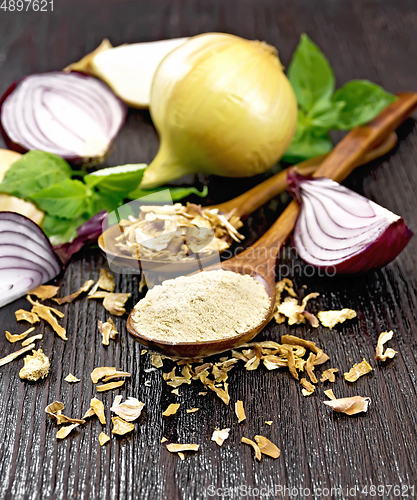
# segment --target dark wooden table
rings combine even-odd
[[[324,403],[323,386],[306,399],[287,371],[268,372],[263,368],[247,373],[242,365],[230,373],[231,404],[228,408],[211,393],[199,397],[200,384],[180,388],[180,398],[171,394],[158,372],[146,373],[151,361],[125,330],[125,318],[115,320],[122,339],[104,348],[97,330],[97,320],[108,317],[100,304],[83,299],[64,307],[68,341],[64,343],[46,326],[41,346],[52,361],[48,379],[33,384],[22,382],[18,376],[21,360],[0,368],[0,498],[30,499],[99,498],[156,499],[245,498],[259,498],[310,498],[353,498],[368,498],[376,486],[379,498],[412,497],[417,478],[417,312],[417,237],[397,259],[383,270],[352,278],[324,280],[295,273],[299,294],[305,290],[321,292],[311,310],[353,307],[359,317],[332,330],[271,324],[258,338],[278,340],[282,334],[289,332],[316,341],[331,357],[330,364],[344,371],[364,357],[372,362],[373,372],[349,386],[340,375],[333,388],[337,396],[368,395],[372,401],[368,413],[352,417],[333,413]],[[22,13],[0,11],[0,93],[24,74],[60,69],[94,49],[105,36],[114,44],[187,36],[210,31],[230,32],[246,38],[264,40],[278,47],[283,64],[287,64],[302,32],[307,32],[329,57],[340,85],[353,78],[367,78],[392,91],[417,90],[417,3],[412,0],[294,0],[288,3],[268,0],[105,0],[55,0],[54,12]],[[43,411],[49,402],[63,400],[69,415],[80,417],[95,394],[89,375],[93,367],[112,364],[133,374],[121,394],[140,398],[147,405],[133,433],[125,438],[113,437],[110,444],[100,448],[97,438],[102,428],[94,418],[67,439],[57,443],[55,427]],[[412,230],[417,231],[416,199],[417,185],[417,134],[412,120],[400,129],[400,144],[391,155],[353,174],[346,184],[405,218]],[[107,165],[151,161],[159,143],[148,113],[132,110]],[[94,248],[81,255],[68,268],[62,281],[63,293],[72,292],[89,278],[96,278],[105,261]],[[250,448],[239,443],[242,435],[251,438],[257,433],[267,436],[283,450],[280,459],[255,461]],[[248,220],[248,242],[254,241],[276,218],[279,205],[276,199]],[[0,352],[2,356],[16,349],[4,339],[4,330],[17,331],[14,310],[28,306],[24,298],[0,310]],[[392,329],[396,334],[391,345],[400,353],[390,362],[380,365],[373,360],[378,333]],[[210,178],[210,202],[223,200],[251,185],[255,180],[229,182]],[[159,444],[163,435],[172,441],[200,443],[200,451],[182,461]],[[117,275],[117,291],[133,292],[130,308],[138,298],[138,277]],[[221,449],[210,440],[214,427],[231,427],[231,435]],[[238,426],[232,404],[238,399],[244,400],[248,420]],[[177,416],[162,418],[161,411],[177,400],[182,406]],[[83,380],[71,386],[62,379],[71,371]],[[108,392],[102,395],[109,421],[109,404],[115,395]],[[201,407],[198,413],[186,414],[185,408]],[[248,488],[277,488],[273,490],[252,491]],[[387,485],[397,486],[389,495]],[[270,428],[263,421],[274,420]]]

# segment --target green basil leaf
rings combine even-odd
[[[191,187],[171,187],[169,188],[165,187],[157,188],[149,190],[137,189],[129,193],[128,198],[132,199],[132,200],[141,198],[145,196],[152,195],[151,199],[153,203],[168,203],[172,201],[177,201],[182,199],[192,194],[196,194],[198,196],[203,197],[207,196],[208,192],[207,186],[206,185],[200,193],[197,188]]]
[[[31,196],[30,199],[35,202],[39,207],[50,215],[54,215],[58,217],[69,219],[73,219],[84,213],[89,207],[89,198],[92,193],[90,188],[78,180],[67,179],[44,189]]]
[[[328,61],[320,50],[309,38],[306,34],[302,34],[300,42],[296,49],[288,70],[288,77],[296,95],[299,106],[306,112],[310,111],[317,102],[329,100],[334,92],[335,83],[335,79],[333,71]]]
[[[304,128],[299,135],[298,138],[293,139],[282,160],[291,163],[296,163],[299,161],[311,158],[320,155],[328,153],[333,147],[333,145],[326,132],[321,129],[309,128]]]
[[[397,97],[387,92],[381,87],[367,80],[354,80],[344,85],[343,87],[336,91],[332,99],[332,103],[345,103],[340,112],[338,129],[343,130],[349,130],[357,126],[367,123],[373,119],[387,106],[396,100]]]
[[[52,245],[56,245],[70,241],[77,236],[77,228],[82,224],[88,220],[88,217],[79,217],[72,220],[62,218],[46,214],[43,221],[42,226],[43,230],[50,240]]]
[[[20,198],[27,199],[32,195],[63,180],[70,178],[73,172],[66,161],[59,157],[53,154],[40,151],[30,151],[24,155],[12,165],[5,175],[3,182],[0,183],[0,192],[4,192]]]
[[[340,110],[345,106],[345,102],[320,101],[318,105],[313,107],[313,109],[309,112],[308,117],[309,123],[311,127],[316,128],[322,128],[327,130],[337,128],[339,124]]]
[[[91,216],[104,209],[108,212],[112,212],[117,208],[123,205],[125,196],[121,195],[118,193],[103,192],[97,191],[99,192],[93,192],[89,200],[88,199],[89,203],[87,211],[91,214]]]
[[[142,179],[145,170],[147,166],[146,164],[130,164],[120,166],[105,168],[84,176],[84,181],[88,186],[97,188],[102,191],[112,192],[127,193],[132,190],[132,187],[139,185]]]

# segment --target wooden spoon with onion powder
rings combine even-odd
[[[224,270],[246,276],[263,286],[269,298],[269,306],[265,308],[260,320],[258,304],[265,304],[257,299],[246,305],[248,312],[259,320],[247,330],[225,338],[216,338],[216,317],[211,318],[212,328],[207,331],[207,340],[187,341],[172,341],[165,335],[157,336],[158,324],[146,331],[139,327],[140,319],[139,309],[153,289],[149,291],[146,297],[139,302],[129,316],[127,323],[127,329],[136,339],[153,350],[175,357],[194,358],[216,354],[233,348],[254,338],[270,321],[275,303],[275,272],[278,253],[294,228],[299,212],[299,204],[294,199],[267,232],[253,245],[237,256],[205,271],[201,274]],[[367,125],[355,128],[333,150],[314,174],[314,177],[327,177],[339,182],[345,179],[361,161],[366,152],[377,145],[395,129],[417,106],[417,94],[407,93],[400,95],[398,100],[389,106],[375,119]],[[196,275],[178,278],[184,284],[184,280],[194,280]],[[218,296],[219,311],[222,310],[222,297]],[[193,308],[193,296],[186,307]],[[184,321],[195,316],[184,314]],[[183,285],[177,289],[185,294]],[[184,324],[184,331],[190,325]],[[170,282],[173,287],[176,280]],[[161,323],[165,322],[162,315]],[[184,297],[180,296],[178,302]]]

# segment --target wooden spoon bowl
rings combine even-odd
[[[226,351],[232,349],[236,346],[248,342],[255,336],[262,331],[264,327],[268,324],[271,318],[275,301],[275,287],[261,275],[248,269],[240,274],[250,274],[253,278],[264,286],[270,298],[270,306],[264,320],[253,329],[233,337],[225,339],[204,341],[192,343],[188,342],[177,343],[166,341],[161,341],[152,337],[152,332],[138,332],[135,327],[131,313],[127,321],[127,330],[141,343],[153,351],[159,352],[171,357],[188,358],[199,358]],[[215,266],[206,272],[218,270],[219,266]]]
[[[275,304],[275,276],[277,256],[281,248],[293,230],[299,213],[300,207],[294,199],[267,232],[253,245],[240,254],[205,271],[221,269],[251,276],[264,285],[270,299],[270,306],[264,320],[254,328],[244,333],[226,340],[217,340],[201,342],[191,342],[175,343],[154,339],[150,336],[151,332],[139,332],[135,327],[131,313],[128,319],[127,326],[128,331],[139,341],[151,349],[169,356],[188,358],[202,357],[219,353],[231,349],[251,340],[262,330],[271,319]],[[400,124],[417,106],[417,94],[401,94],[398,100],[389,106],[375,119],[367,125],[355,128],[334,148],[314,174],[315,177],[327,177],[339,182],[345,179],[361,161],[362,157]]]

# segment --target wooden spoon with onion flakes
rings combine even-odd
[[[131,255],[120,250],[116,245],[116,238],[121,235],[123,228],[117,224],[107,229],[98,239],[98,243],[102,251],[111,257],[112,263],[122,267],[136,269],[140,266],[144,270],[149,271],[158,270],[163,266],[164,275],[194,272],[211,264],[219,257],[217,252],[200,252],[197,259],[187,260],[165,261],[155,259],[151,260]],[[221,204],[203,207],[209,209],[218,209],[220,213],[227,214],[234,210],[233,214],[243,220],[260,207],[287,189],[287,171],[283,170],[237,197]],[[387,153],[397,144],[397,137],[394,131],[381,139],[381,143],[370,150],[358,160],[357,166],[366,164]],[[312,175],[320,166],[327,155],[321,155],[297,164],[297,171],[302,175]],[[233,243],[230,235],[228,243]]]
[[[151,332],[137,332],[130,314],[127,323],[127,329],[138,341],[154,350],[173,357],[196,358],[215,354],[229,350],[254,338],[268,323],[272,316],[275,303],[275,279],[276,261],[280,250],[291,233],[295,225],[300,209],[299,204],[294,199],[267,232],[253,245],[238,255],[215,266],[208,268],[204,272],[221,268],[228,271],[250,275],[264,286],[270,298],[270,304],[268,312],[263,321],[254,328],[234,337],[225,339],[199,342],[189,342],[175,343],[152,339]],[[354,129],[344,138],[324,160],[321,165],[314,173],[313,177],[326,177],[341,183],[360,163],[365,154],[377,145],[393,132],[417,106],[417,94],[413,93],[399,94],[399,99],[389,106],[369,124]]]

